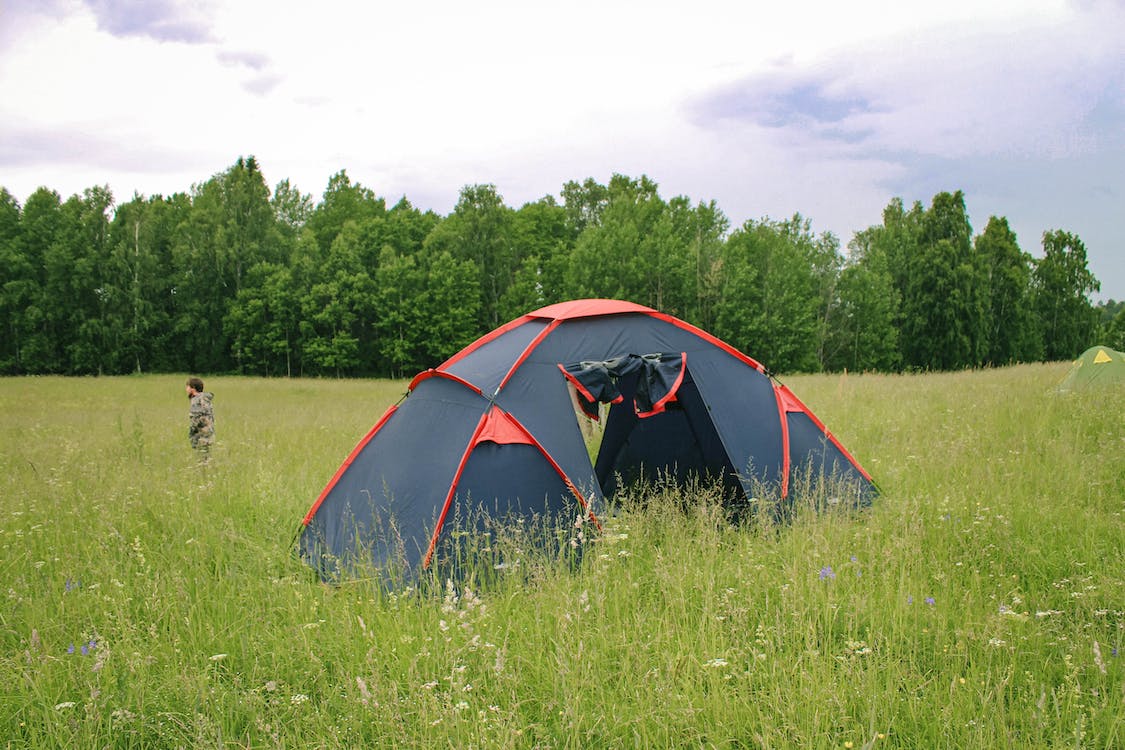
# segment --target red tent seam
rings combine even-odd
[[[435,369],[443,371],[489,342],[509,331],[521,326],[535,318],[534,315],[529,314],[520,317],[482,336],[448,359]]]
[[[785,412],[793,412],[804,413],[816,426],[869,482],[874,482],[871,476],[839,441],[819,418],[794,394],[786,386],[779,384],[780,389],[784,390],[787,403],[785,407]],[[787,424],[783,414],[783,427]]]
[[[602,527],[589,505],[586,499],[554,459],[524,426],[513,416],[493,404],[490,410],[482,415],[465,451],[459,463],[435,526],[422,566],[424,570],[430,566],[443,526],[464,469],[473,451],[482,440],[486,426],[495,413],[506,420],[524,436],[529,444],[537,448],[564,482],[570,492],[576,497],[588,518],[600,531]]]
[[[642,413],[636,411],[638,418],[646,418],[664,412],[668,404],[677,400],[677,393],[682,383],[686,370],[686,364],[687,356],[686,352],[681,352],[681,368],[677,378],[673,386],[667,394],[654,404],[652,410]]]
[[[391,406],[364,437],[358,443],[332,477],[320,494],[302,521],[303,525],[307,527],[327,496],[335,486],[343,474],[350,466],[358,455],[373,438],[391,416],[397,410],[398,404]]]
[[[496,389],[496,395],[500,392],[515,373],[538,346],[561,322],[557,319],[552,321],[526,346],[524,350],[507,372]]]
[[[432,559],[446,517],[451,506],[457,485],[473,449],[474,449],[488,419],[488,412],[484,412],[481,417],[463,453],[443,503],[441,512],[436,522],[426,554],[423,559],[422,568],[427,570]]]
[[[588,389],[577,380],[572,374],[567,371],[562,363],[558,363],[557,366],[567,380],[575,387],[579,394],[589,402],[593,403],[597,403],[597,399],[590,393]]]
[[[719,348],[732,356],[764,374],[768,374],[764,366],[728,343],[701,329],[691,324],[664,313],[655,312],[649,313],[650,317],[658,319],[690,332]]]
[[[466,387],[479,395],[484,395],[479,387],[464,379],[451,373],[431,368],[417,375],[409,384],[408,388],[411,392],[421,382],[433,377],[440,377],[454,381]]]
[[[776,383],[773,389],[778,409],[780,425],[782,433],[782,471],[781,496],[784,500],[788,495],[789,485],[789,478],[791,467],[791,460],[788,424],[785,405],[781,393],[782,386]]]

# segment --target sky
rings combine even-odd
[[[417,208],[449,214],[465,185],[492,184],[510,207],[560,193],[566,181],[648,175],[664,196],[716,203],[736,228],[748,220],[807,217],[816,233],[831,231],[845,247],[855,232],[880,223],[883,209],[894,197],[928,206],[937,192],[963,190],[975,235],[995,216],[1006,217],[1024,251],[1040,258],[1042,232],[1060,229],[1080,236],[1102,290],[1092,298],[1125,300],[1125,0],[890,0],[743,2],[732,0],[574,0],[556,4],[529,0],[415,0],[410,3],[264,0],[0,0],[0,184],[22,203],[41,185],[67,197],[106,184],[120,204],[139,196],[184,192],[229,168],[241,156],[255,156],[271,189],[283,179],[318,202],[331,176],[340,171],[393,204],[404,196]]]

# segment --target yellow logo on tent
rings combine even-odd
[[[1104,349],[1099,349],[1093,360],[1094,364],[1107,363],[1112,361],[1111,357],[1108,355]]]

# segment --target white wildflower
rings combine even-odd
[[[111,719],[116,722],[125,723],[130,723],[137,717],[134,713],[126,709],[119,709],[114,710],[111,714]]]
[[[458,602],[455,585],[451,579],[447,579],[445,596],[443,601],[442,612],[451,612],[456,609]]]
[[[1095,640],[1093,643],[1094,662],[1103,676],[1108,673],[1101,652],[1099,643]]]
[[[359,675],[355,679],[361,696],[361,700],[364,705],[368,705],[372,698],[365,681]]]

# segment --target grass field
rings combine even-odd
[[[788,377],[786,381],[879,481],[883,493],[865,513],[801,514],[789,527],[729,526],[707,496],[693,498],[691,513],[659,494],[613,517],[574,572],[530,553],[519,578],[502,579],[483,590],[387,594],[366,583],[323,586],[292,553],[299,520],[350,449],[405,388],[405,382],[213,378],[219,441],[207,472],[195,468],[187,441],[183,377],[0,379],[0,748],[198,747],[719,748],[1123,748],[1125,737],[1125,392],[1055,395],[1065,364],[949,374]]]

